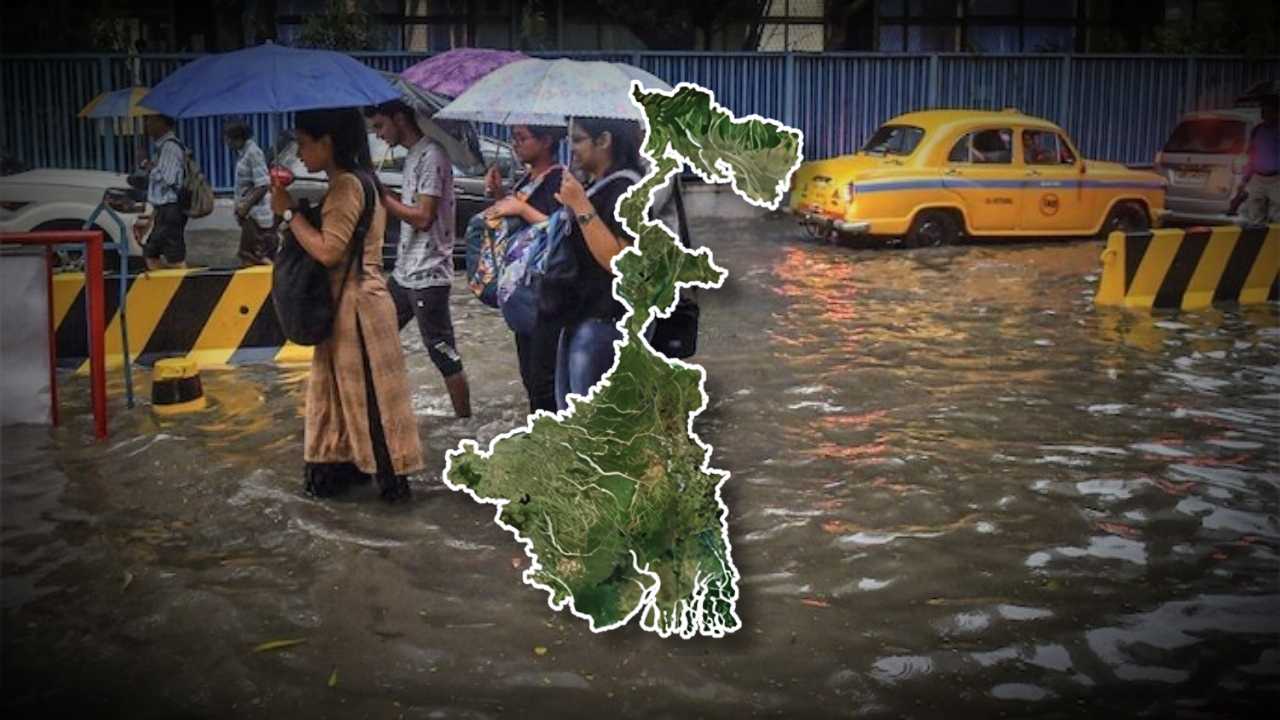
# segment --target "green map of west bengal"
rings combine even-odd
[[[531,561],[523,581],[548,593],[552,610],[568,609],[598,632],[614,629],[639,616],[641,627],[665,637],[723,636],[742,627],[736,611],[739,574],[732,561],[727,509],[719,491],[729,474],[708,466],[711,450],[693,431],[693,418],[707,406],[704,368],[658,355],[642,337],[648,324],[674,307],[680,287],[719,288],[726,275],[707,248],[685,249],[669,227],[648,218],[654,195],[686,165],[708,183],[729,183],[736,194],[753,205],[775,209],[802,157],[802,133],[758,115],[739,119],[717,103],[711,90],[683,82],[670,92],[646,90],[633,82],[632,101],[643,110],[646,133],[644,152],[652,170],[619,201],[617,213],[634,244],[616,258],[614,293],[627,307],[617,362],[585,398],[573,400],[565,412],[532,414],[527,425],[494,439],[486,452],[469,440],[447,454],[444,480],[451,489],[466,491],[479,502],[496,505],[495,521],[522,542]]]

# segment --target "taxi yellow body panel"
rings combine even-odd
[[[963,220],[964,233],[979,236],[1076,236],[1097,234],[1116,203],[1125,202],[1141,208],[1153,225],[1164,212],[1164,180],[1157,174],[1131,170],[1119,164],[1083,159],[1063,130],[1053,123],[1014,111],[941,110],[911,113],[891,119],[884,127],[903,126],[923,131],[913,148],[880,154],[866,152],[803,163],[793,179],[790,210],[804,222],[832,226],[842,230],[873,235],[900,236],[906,233],[921,210],[945,208]],[[984,155],[973,142],[984,137],[1006,143],[1002,150]],[[1034,143],[1052,142],[1051,152]]]

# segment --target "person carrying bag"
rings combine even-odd
[[[273,302],[289,337],[296,342],[315,343],[306,389],[303,446],[305,492],[316,497],[334,496],[374,476],[385,501],[408,500],[410,493],[407,476],[425,467],[394,303],[382,272],[382,248],[388,213],[374,190],[364,119],[357,108],[307,110],[297,113],[298,155],[310,173],[325,173],[330,186],[318,211],[302,209],[293,199],[278,176],[272,176],[271,210],[284,218],[286,246],[273,272],[281,288],[273,291]]]

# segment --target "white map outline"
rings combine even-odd
[[[457,447],[446,452],[442,480],[448,489],[467,493],[476,503],[495,505],[494,522],[522,545],[531,565],[521,574],[525,584],[548,593],[548,606],[557,613],[567,607],[573,616],[586,620],[592,633],[602,633],[624,626],[639,613],[643,630],[655,632],[664,639],[674,634],[688,640],[700,633],[719,639],[743,626],[736,610],[741,576],[731,558],[733,553],[728,526],[729,509],[722,498],[722,488],[731,473],[709,466],[713,448],[702,441],[693,428],[693,420],[709,405],[705,368],[661,355],[649,343],[644,332],[656,318],[668,318],[679,300],[680,288],[721,289],[729,271],[716,264],[708,247],[701,246],[691,254],[704,255],[711,268],[720,275],[718,282],[676,281],[672,301],[666,308],[654,308],[636,334],[653,356],[666,361],[669,367],[696,371],[701,403],[686,415],[686,433],[704,453],[700,471],[718,479],[714,487],[725,551],[722,562],[726,564],[733,595],[725,598],[733,624],[696,612],[709,589],[709,579],[696,582],[690,598],[680,600],[674,613],[675,624],[660,626],[661,611],[656,602],[662,579],[647,566],[640,567],[635,550],[630,550],[635,571],[654,580],[627,615],[611,624],[596,628],[594,616],[576,610],[573,593],[566,588],[565,599],[556,604],[556,590],[534,578],[543,569],[531,540],[500,518],[508,499],[481,497],[467,485],[456,485],[449,480],[454,457],[471,451],[489,461],[499,442],[533,430],[533,423],[542,416],[564,423],[574,416],[578,400],[591,403],[600,390],[608,387],[621,359],[621,351],[628,341],[626,325],[636,310],[618,293],[620,278],[616,262],[628,253],[638,254],[634,243],[640,239],[617,209],[638,188],[657,176],[659,161],[648,152],[649,117],[635,95],[636,90],[672,97],[683,88],[691,88],[708,94],[712,110],[727,113],[733,123],[762,122],[797,136],[798,144],[795,162],[775,186],[773,201],[757,201],[739,189],[732,167],[721,159],[715,165],[725,176],[705,174],[667,144],[662,157],[676,161],[676,168],[650,190],[641,216],[667,234],[679,246],[679,237],[658,218],[648,219],[656,195],[686,165],[707,184],[730,184],[735,195],[754,206],[776,211],[795,171],[803,162],[804,132],[755,113],[739,118],[716,100],[714,91],[692,82],[681,82],[669,91],[645,89],[638,80],[632,80],[627,98],[639,111],[644,134],[640,151],[652,170],[617,200],[613,215],[634,240],[610,262],[614,277],[611,292],[626,310],[615,325],[624,337],[614,341],[614,362],[585,396],[570,393],[566,410],[553,413],[542,409],[528,415],[524,427],[516,427],[491,439],[485,450],[473,438],[460,441]]]

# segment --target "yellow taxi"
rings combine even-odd
[[[1131,170],[1120,164],[1084,159],[1062,129],[1051,122],[1015,111],[940,110],[910,113],[893,118],[878,129],[858,153],[803,164],[794,175],[789,210],[811,232],[898,238],[908,247],[944,245],[968,236],[1091,236],[1118,230],[1128,232],[1147,230],[1164,214],[1165,181],[1154,173]]]

